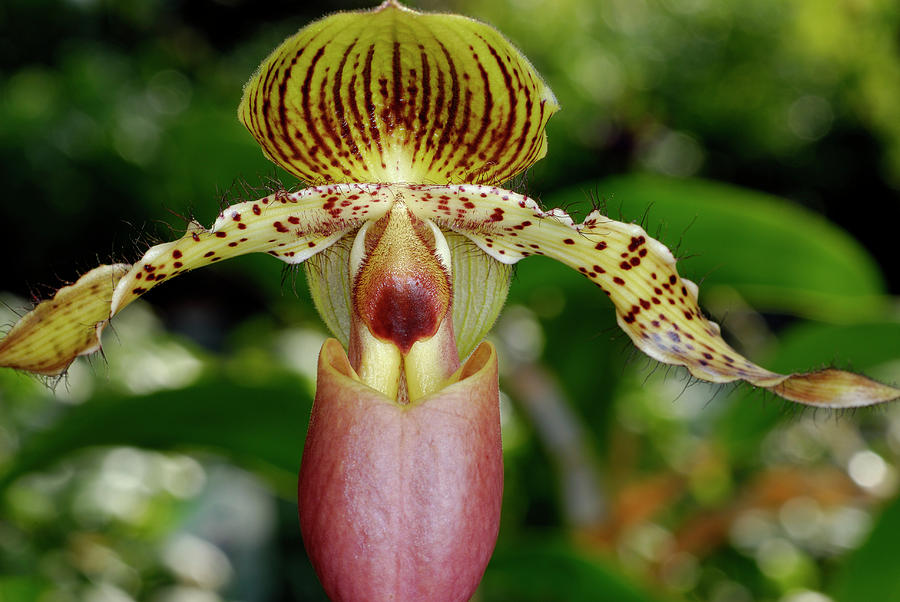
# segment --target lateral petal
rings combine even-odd
[[[47,375],[61,374],[77,356],[92,353],[100,348],[100,335],[112,317],[131,302],[162,282],[197,268],[225,259],[253,252],[266,252],[290,264],[298,263],[325,249],[367,219],[383,214],[394,200],[389,187],[378,185],[337,185],[304,189],[295,193],[279,192],[261,199],[235,204],[224,210],[209,230],[192,221],[185,235],[178,240],[151,247],[135,265],[120,264],[100,266],[82,276],[75,284],[62,288],[53,298],[41,303],[20,319],[0,342],[0,365]]]
[[[580,225],[559,208],[544,212],[531,198],[498,188],[474,185],[453,186],[408,186],[402,191],[395,185],[395,191],[419,217],[432,219],[441,226],[467,236],[484,251],[502,263],[511,264],[531,255],[543,255],[554,258],[579,271],[603,290],[615,304],[618,323],[642,352],[663,363],[684,366],[698,379],[720,383],[742,380],[766,388],[792,401],[826,407],[855,407],[888,401],[900,397],[900,390],[853,373],[831,369],[803,374],[782,375],[761,368],[739,354],[722,339],[718,325],[704,317],[698,305],[698,289],[694,283],[678,275],[672,253],[660,242],[652,238],[638,225],[616,222],[594,210]]]
[[[99,349],[99,335],[109,316],[112,295],[115,285],[130,268],[127,264],[101,265],[82,275],[75,283],[59,289],[53,298],[40,303],[18,321],[0,342],[0,366],[10,367],[48,376],[61,374],[77,355],[92,353]]]
[[[297,264],[328,247],[348,232],[359,227],[365,220],[380,217],[394,202],[390,187],[376,184],[345,184],[307,188],[294,193],[278,192],[258,200],[236,204],[224,210],[208,231],[194,222],[181,239],[153,247],[139,260],[119,283],[112,300],[112,316],[129,303],[161,282],[186,272],[224,259],[255,252],[265,252],[290,264]]]

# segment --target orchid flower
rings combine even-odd
[[[594,210],[578,225],[561,209],[544,210],[534,199],[498,186],[545,156],[545,124],[560,106],[533,66],[495,28],[459,15],[420,13],[388,0],[374,10],[335,14],[305,27],[281,44],[262,64],[245,87],[238,115],[272,161],[312,185],[296,192],[283,191],[225,208],[209,229],[193,221],[182,238],[150,248],[135,264],[101,265],[21,317],[0,343],[0,365],[45,375],[61,375],[76,357],[99,351],[102,331],[119,311],[157,285],[198,268],[246,253],[267,253],[288,264],[304,263],[314,302],[336,339],[327,340],[320,351],[316,396],[299,476],[299,519],[309,555],[328,595],[337,600],[382,599],[468,600],[480,580],[497,538],[503,484],[496,352],[484,339],[504,304],[513,264],[531,255],[546,255],[580,272],[612,300],[620,326],[640,350],[661,363],[685,367],[695,378],[716,383],[744,381],[798,403],[835,408],[863,406],[898,398],[900,390],[853,373],[832,369],[784,375],[759,367],[730,347],[698,307],[698,286],[678,275],[673,254],[638,225],[614,221]]]

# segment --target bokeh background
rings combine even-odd
[[[701,283],[701,301],[733,344],[762,365],[785,372],[831,365],[855,369],[888,382],[900,382],[900,322],[896,219],[900,188],[900,8],[893,0],[556,0],[450,0],[413,3],[418,8],[464,13],[494,24],[523,49],[556,93],[564,109],[549,124],[549,155],[512,186],[580,216],[599,202],[613,218],[640,222],[681,256],[680,273]],[[710,387],[645,359],[618,333],[609,301],[577,275],[540,258],[522,262],[493,339],[500,349],[506,486],[500,541],[475,600],[802,602],[885,600],[900,596],[900,504],[897,500],[900,408],[837,413],[802,410],[745,386]],[[311,400],[316,352],[326,334],[312,307],[302,274],[266,257],[244,257],[174,280],[122,313],[104,337],[104,356],[77,361],[65,378],[48,384],[9,370],[0,371],[0,602],[181,602],[321,600],[325,598],[305,557],[296,518],[296,477]],[[298,183],[269,164],[235,117],[242,84],[275,45],[312,19],[334,10],[365,7],[362,3],[225,0],[6,0],[0,6],[0,277],[5,325],[26,307],[100,262],[135,260],[149,244],[178,236],[191,216],[209,225],[222,204]]]

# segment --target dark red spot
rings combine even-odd
[[[674,275],[670,275],[669,279],[669,283],[673,285],[676,284],[677,280],[677,277]]]
[[[300,221],[299,217],[293,216],[288,217],[288,221],[292,224],[296,225],[300,223]]]
[[[594,271],[600,274],[605,273],[605,269],[598,265],[594,265],[593,268]]]
[[[258,204],[254,204],[252,208],[253,213],[256,215],[260,215],[261,213],[260,206],[259,208]]]
[[[279,232],[286,233],[290,230],[279,221],[275,221],[273,225],[275,229]]]
[[[617,276],[613,278],[613,282],[619,285],[624,285],[625,283],[625,281],[621,278]]]
[[[148,290],[147,289],[139,287],[135,287],[132,292],[137,295],[139,295],[144,293]]]
[[[624,270],[630,270],[632,267],[630,263],[626,261],[622,261],[619,265],[620,268]]]
[[[684,313],[685,318],[689,320],[693,320],[693,314],[691,311],[685,310]]]
[[[594,248],[601,251],[607,248],[607,243],[602,241],[596,244]]]
[[[707,352],[704,352],[703,355],[706,359],[711,360],[713,359],[713,355]]]
[[[176,268],[181,268],[183,265],[183,263],[177,261],[173,263],[173,267]]]
[[[636,267],[636,266],[640,265],[641,262],[639,257],[632,257],[629,261],[631,265]]]
[[[628,249],[629,251],[634,252],[639,247],[644,244],[646,240],[644,236],[640,236],[638,237],[632,237]]]
[[[237,222],[241,221],[241,217],[240,214],[236,213],[234,215],[233,213],[232,219]]]
[[[205,253],[203,257],[206,258],[211,257],[215,255],[215,253],[214,251],[210,251],[206,253]]]
[[[178,259],[182,257],[182,253],[181,251],[176,249],[177,250],[173,250],[172,255],[175,259]]]
[[[216,232],[216,237],[221,238],[223,238],[227,236],[227,233],[225,232],[219,231],[221,232]]]

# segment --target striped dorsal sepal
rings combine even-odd
[[[519,173],[544,156],[546,149],[545,123],[559,107],[554,96],[525,57],[492,27],[460,15],[419,13],[390,0],[373,10],[339,13],[313,23],[286,40],[264,61],[245,88],[238,116],[262,146],[264,153],[281,167],[311,183],[334,182],[499,183]]]

